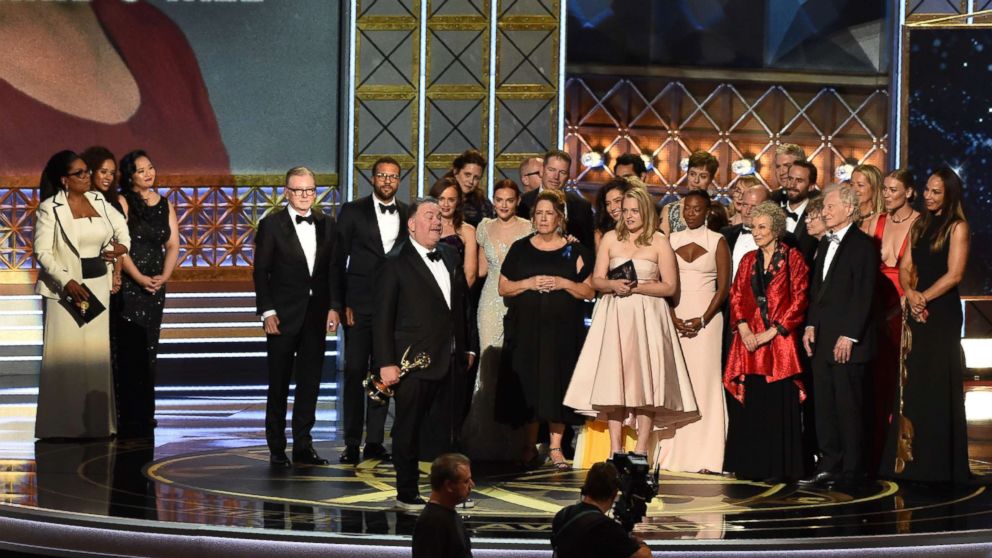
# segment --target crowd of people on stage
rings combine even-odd
[[[545,462],[562,471],[632,449],[669,470],[814,484],[857,483],[875,475],[926,481],[963,481],[969,477],[959,336],[962,318],[957,290],[970,248],[961,179],[949,168],[936,169],[919,190],[906,170],[885,174],[869,163],[855,167],[848,182],[826,185],[798,145],[779,145],[769,185],[754,175],[736,178],[726,206],[714,197],[718,160],[704,150],[691,154],[685,174],[686,194],[658,205],[643,181],[647,172],[639,156],[622,155],[592,202],[568,187],[572,157],[560,149],[520,162],[519,179],[495,182],[489,199],[479,185],[489,163],[477,150],[463,152],[424,197],[407,204],[396,198],[402,170],[397,160],[382,156],[371,168],[372,194],[344,204],[336,219],[314,210],[315,176],[304,166],[286,173],[285,206],[258,222],[253,279],[267,343],[269,379],[265,432],[273,467],[329,463],[314,450],[312,436],[327,331],[344,330],[341,463],[357,464],[364,459],[392,460],[397,474],[397,505],[406,509],[422,508],[417,463],[457,449],[476,459],[514,461],[529,468]],[[43,175],[34,250],[42,269],[37,289],[45,298],[45,340],[37,425],[38,437],[95,437],[127,432],[147,433],[154,420],[153,373],[166,284],[177,262],[176,211],[154,190],[155,172],[148,155],[138,150],[121,158],[119,174],[112,154],[95,147],[81,155],[63,151],[52,158]],[[370,372],[396,393],[390,452],[385,444],[386,407],[371,400],[362,384]],[[109,309],[106,314],[80,326],[65,305],[65,293],[78,300],[93,296]],[[296,382],[292,422],[292,459],[287,456],[286,413],[291,379]],[[591,428],[582,429],[574,457],[570,433],[591,420],[605,423],[600,442]]]
[[[48,161],[41,175],[33,251],[40,267],[36,291],[43,298],[44,338],[35,434],[40,439],[123,437],[149,437],[155,426],[154,376],[167,284],[178,262],[179,238],[176,212],[171,203],[155,191],[156,170],[149,155],[140,149],[128,153],[118,162],[109,150],[95,145],[78,154],[68,150],[57,152]]]
[[[354,315],[351,300],[372,300],[372,348],[359,353],[346,349],[345,393],[356,394],[346,408],[363,409],[359,385],[367,370],[378,371],[398,395],[393,437],[397,474],[407,479],[397,497],[400,507],[417,507],[415,462],[456,447],[476,459],[511,460],[528,467],[543,463],[535,443],[543,436],[553,468],[570,470],[568,432],[592,419],[605,422],[605,442],[596,445],[591,428],[583,429],[583,466],[625,449],[647,454],[664,469],[810,484],[857,483],[876,475],[917,480],[964,481],[968,476],[959,336],[961,315],[956,288],[967,257],[969,233],[961,204],[963,185],[954,172],[941,168],[926,180],[922,212],[912,207],[916,188],[905,169],[884,174],[870,163],[856,167],[849,182],[824,185],[798,145],[779,147],[771,185],[753,176],[738,177],[726,208],[711,195],[719,162],[706,151],[690,156],[684,195],[659,207],[642,181],[646,170],[639,156],[619,157],[611,180],[596,192],[593,205],[568,185],[570,154],[555,150],[520,164],[520,185],[509,178],[494,184],[490,201],[478,189],[487,161],[475,150],[464,152],[425,197],[408,206],[394,200],[400,165],[385,157],[373,167],[373,194],[345,205],[342,216],[364,208],[365,234],[339,233],[332,290],[340,295],[328,321],[335,328],[341,312]],[[400,383],[396,367],[406,347],[445,355],[448,370],[412,371]],[[346,447],[341,462],[358,462],[363,415],[345,413]],[[374,269],[354,246],[359,239],[375,244],[378,272],[353,275],[353,269]],[[378,452],[382,428],[376,424],[365,444]],[[409,242],[375,234],[401,230]],[[396,225],[382,227],[394,215],[381,206],[395,204]],[[588,301],[596,299],[587,330]]]

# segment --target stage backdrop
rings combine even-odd
[[[293,165],[307,164],[320,173],[337,172],[340,5],[322,0],[237,2],[93,0],[89,2],[3,2],[0,10],[7,33],[0,33],[0,43],[17,36],[16,43],[1,45],[5,52],[17,55],[0,64],[0,177],[6,182],[35,182],[47,158],[58,149],[80,150],[92,144],[106,145],[119,156],[134,148],[147,148],[161,174],[205,177],[253,174],[280,174]]]
[[[960,29],[913,29],[909,35],[907,164],[914,174],[920,194],[931,171],[942,165],[949,165],[958,171],[965,184],[965,208],[972,230],[971,255],[967,272],[961,286],[962,295],[991,295],[992,288],[992,219],[992,177],[988,171],[992,150],[992,92],[989,86],[992,75],[992,36],[988,29]]]

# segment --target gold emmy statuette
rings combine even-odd
[[[80,315],[85,317],[87,311],[88,311],[90,304],[86,301],[79,301],[78,306],[80,311]]]
[[[370,372],[367,378],[363,381],[362,385],[366,390],[368,397],[374,402],[378,404],[387,404],[389,399],[394,396],[394,391],[390,386],[386,386],[378,375]],[[401,359],[399,377],[400,381],[407,373],[411,371],[428,367],[431,362],[429,355],[425,352],[418,353],[411,362],[408,358],[411,348],[408,346]]]

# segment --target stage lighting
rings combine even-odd
[[[596,151],[589,151],[582,154],[580,160],[581,164],[587,168],[600,168],[604,166],[605,160],[602,154]]]

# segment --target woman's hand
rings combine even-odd
[[[88,292],[78,283],[74,280],[70,280],[64,285],[64,289],[77,303],[80,302],[87,301],[89,297]]]
[[[139,286],[149,293],[154,294],[158,289],[155,284],[152,277],[144,275],[140,275],[136,280]]]
[[[778,334],[778,330],[774,328],[770,328],[754,336],[758,347],[762,346],[771,342]]]
[[[112,262],[116,263],[116,259],[127,253],[127,248],[123,245],[115,241],[111,243],[111,249],[103,251],[101,255],[104,261]]]
[[[620,279],[610,280],[610,285],[615,295],[620,297],[624,297],[629,296],[632,292],[632,286],[630,282]]]
[[[112,275],[112,281],[111,294],[115,294],[120,291],[122,284],[122,275],[118,272],[114,272]]]
[[[747,323],[741,323],[738,327],[739,334],[748,352],[754,352],[759,346],[755,335],[751,331]]]
[[[905,292],[906,299],[910,306],[911,312],[914,314],[919,314],[927,307],[927,300],[920,291],[910,289]]]

